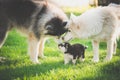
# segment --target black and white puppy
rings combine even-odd
[[[85,54],[85,49],[86,49],[88,48],[84,46],[81,44],[77,44],[79,43],[71,45],[70,43],[66,42],[62,43],[61,42],[58,46],[59,49],[63,52],[64,52],[64,64],[66,64],[70,62],[72,59],[72,63],[75,64],[77,59],[84,61],[85,56],[84,52]]]

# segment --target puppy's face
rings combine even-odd
[[[70,45],[69,43],[60,43],[58,46],[58,47],[61,51],[65,53],[68,49]]]

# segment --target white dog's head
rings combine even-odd
[[[71,39],[76,37],[77,35],[76,36],[76,31],[78,31],[80,27],[77,25],[79,25],[78,22],[77,18],[79,18],[73,14],[71,14],[70,19],[67,24],[66,27],[68,29],[68,33],[67,31],[66,34],[60,38],[64,41],[68,41],[71,40]]]

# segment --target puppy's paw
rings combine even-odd
[[[68,61],[64,61],[64,63],[66,66],[69,62]]]
[[[86,61],[84,60],[86,59],[81,59],[82,62]]]
[[[75,66],[76,63],[76,59],[73,59],[72,62]]]
[[[84,62],[86,60],[83,58],[79,58],[79,62],[80,61]]]

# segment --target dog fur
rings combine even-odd
[[[82,39],[86,39],[88,38],[92,40],[93,49],[94,53],[93,60],[94,62],[98,62],[99,60],[99,42],[103,41],[107,43],[107,54],[105,60],[106,61],[110,61],[112,58],[114,52],[115,54],[117,45],[116,40],[120,33],[120,6],[116,6],[112,5],[112,6],[99,7],[89,10],[85,12],[81,15],[80,16],[76,16],[72,14],[71,15],[70,19],[67,24],[66,27],[67,28],[71,31],[69,32],[67,32],[66,35],[61,38],[62,39],[65,41],[68,41],[69,39],[77,37],[78,38]]]
[[[8,33],[8,31],[12,29],[13,28],[15,28],[26,35],[28,38],[28,52],[30,56],[30,58],[34,63],[38,63],[38,56],[43,57],[43,52],[45,40],[46,37],[51,36],[55,36],[56,38],[63,34],[65,31],[66,33],[66,29],[64,28],[66,24],[67,17],[63,11],[60,8],[53,4],[47,1],[43,0],[37,1],[39,0],[0,0],[0,47],[2,47],[3,43],[4,43]]]
[[[87,49],[87,47],[82,45],[82,44],[77,43],[72,45],[70,43],[66,42],[62,43],[61,42],[58,46],[61,51],[64,52],[64,64],[66,64],[70,62],[72,59],[72,63],[75,64],[77,59],[84,61],[85,55],[85,49]]]

